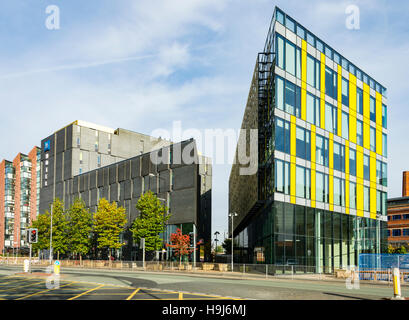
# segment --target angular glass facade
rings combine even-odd
[[[387,152],[387,110],[386,89],[283,12],[276,8],[263,53],[259,57],[256,68],[258,84],[257,109],[250,96],[244,119],[250,119],[256,111],[258,115],[259,142],[257,184],[258,199],[252,203],[251,209],[241,207],[233,201],[237,196],[230,191],[229,211],[239,213],[234,229],[235,262],[256,263],[260,262],[281,265],[296,265],[310,272],[331,272],[335,269],[358,264],[358,253],[381,253],[386,244]],[[237,169],[233,166],[229,182],[236,181]],[[264,259],[258,259],[260,252],[264,254]]]

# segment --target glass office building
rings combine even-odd
[[[381,253],[386,243],[387,155],[387,90],[366,73],[289,16],[276,7],[263,52],[259,53],[241,129],[258,129],[258,171],[254,176],[242,176],[239,172],[239,164],[233,164],[229,184],[229,212],[238,214],[233,220],[234,240],[234,254],[236,262],[249,263],[266,263],[280,265],[298,265],[297,270],[312,272],[328,272],[351,265],[357,265],[359,253]],[[232,223],[229,219],[229,229]]]

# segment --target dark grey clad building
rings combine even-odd
[[[59,197],[68,208],[77,197],[83,199],[89,209],[95,213],[99,199],[104,198],[111,202],[115,201],[126,209],[129,228],[137,215],[136,205],[140,195],[151,189],[168,208],[171,216],[163,237],[168,243],[170,234],[181,228],[184,233],[192,232],[197,240],[203,239],[206,250],[202,251],[205,261],[210,254],[211,230],[211,207],[212,167],[210,159],[198,154],[194,139],[176,143],[121,129],[114,130],[87,123],[76,121],[42,141],[42,186],[40,194],[40,213],[48,210],[54,198]],[[128,260],[136,258],[137,248],[133,241],[130,233],[126,232],[123,236],[127,244],[121,251],[121,258]]]

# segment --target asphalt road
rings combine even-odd
[[[60,289],[48,289],[45,283],[47,277],[39,278],[27,277],[22,274],[22,267],[0,266],[0,299],[27,299],[90,300],[138,300],[142,299],[157,300],[189,300],[245,299],[268,300],[373,300],[389,298],[393,295],[392,286],[374,283],[365,283],[361,281],[359,289],[348,289],[343,281],[296,280],[286,279],[234,279],[218,278],[214,276],[160,273],[94,270],[61,269]],[[402,295],[409,297],[409,287],[402,287]],[[34,273],[44,272],[44,268],[33,268]]]

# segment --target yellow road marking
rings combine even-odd
[[[25,285],[16,287],[11,289],[4,289],[0,290],[0,292],[7,291],[11,291],[16,290],[20,288],[31,286],[37,284],[38,284],[44,281],[45,280],[40,280],[42,281],[39,281]]]
[[[19,300],[27,298],[33,296],[38,295],[42,293],[54,290],[58,290],[60,288],[51,288],[53,289],[49,289],[41,291],[25,296],[15,299],[15,300]],[[74,283],[76,282],[72,282],[65,285],[59,287],[65,287]]]
[[[13,283],[17,283],[23,281],[20,279],[12,279],[12,281],[4,282],[5,283],[0,283],[0,287],[7,284]]]
[[[183,300],[183,293],[180,292],[179,295],[179,300]]]
[[[69,300],[73,300],[78,298],[91,292],[100,288],[104,286],[105,285],[100,285],[96,287],[80,294],[71,298],[67,299]]]
[[[131,300],[135,295],[136,294],[137,294],[140,289],[141,288],[137,288],[126,300]]]

